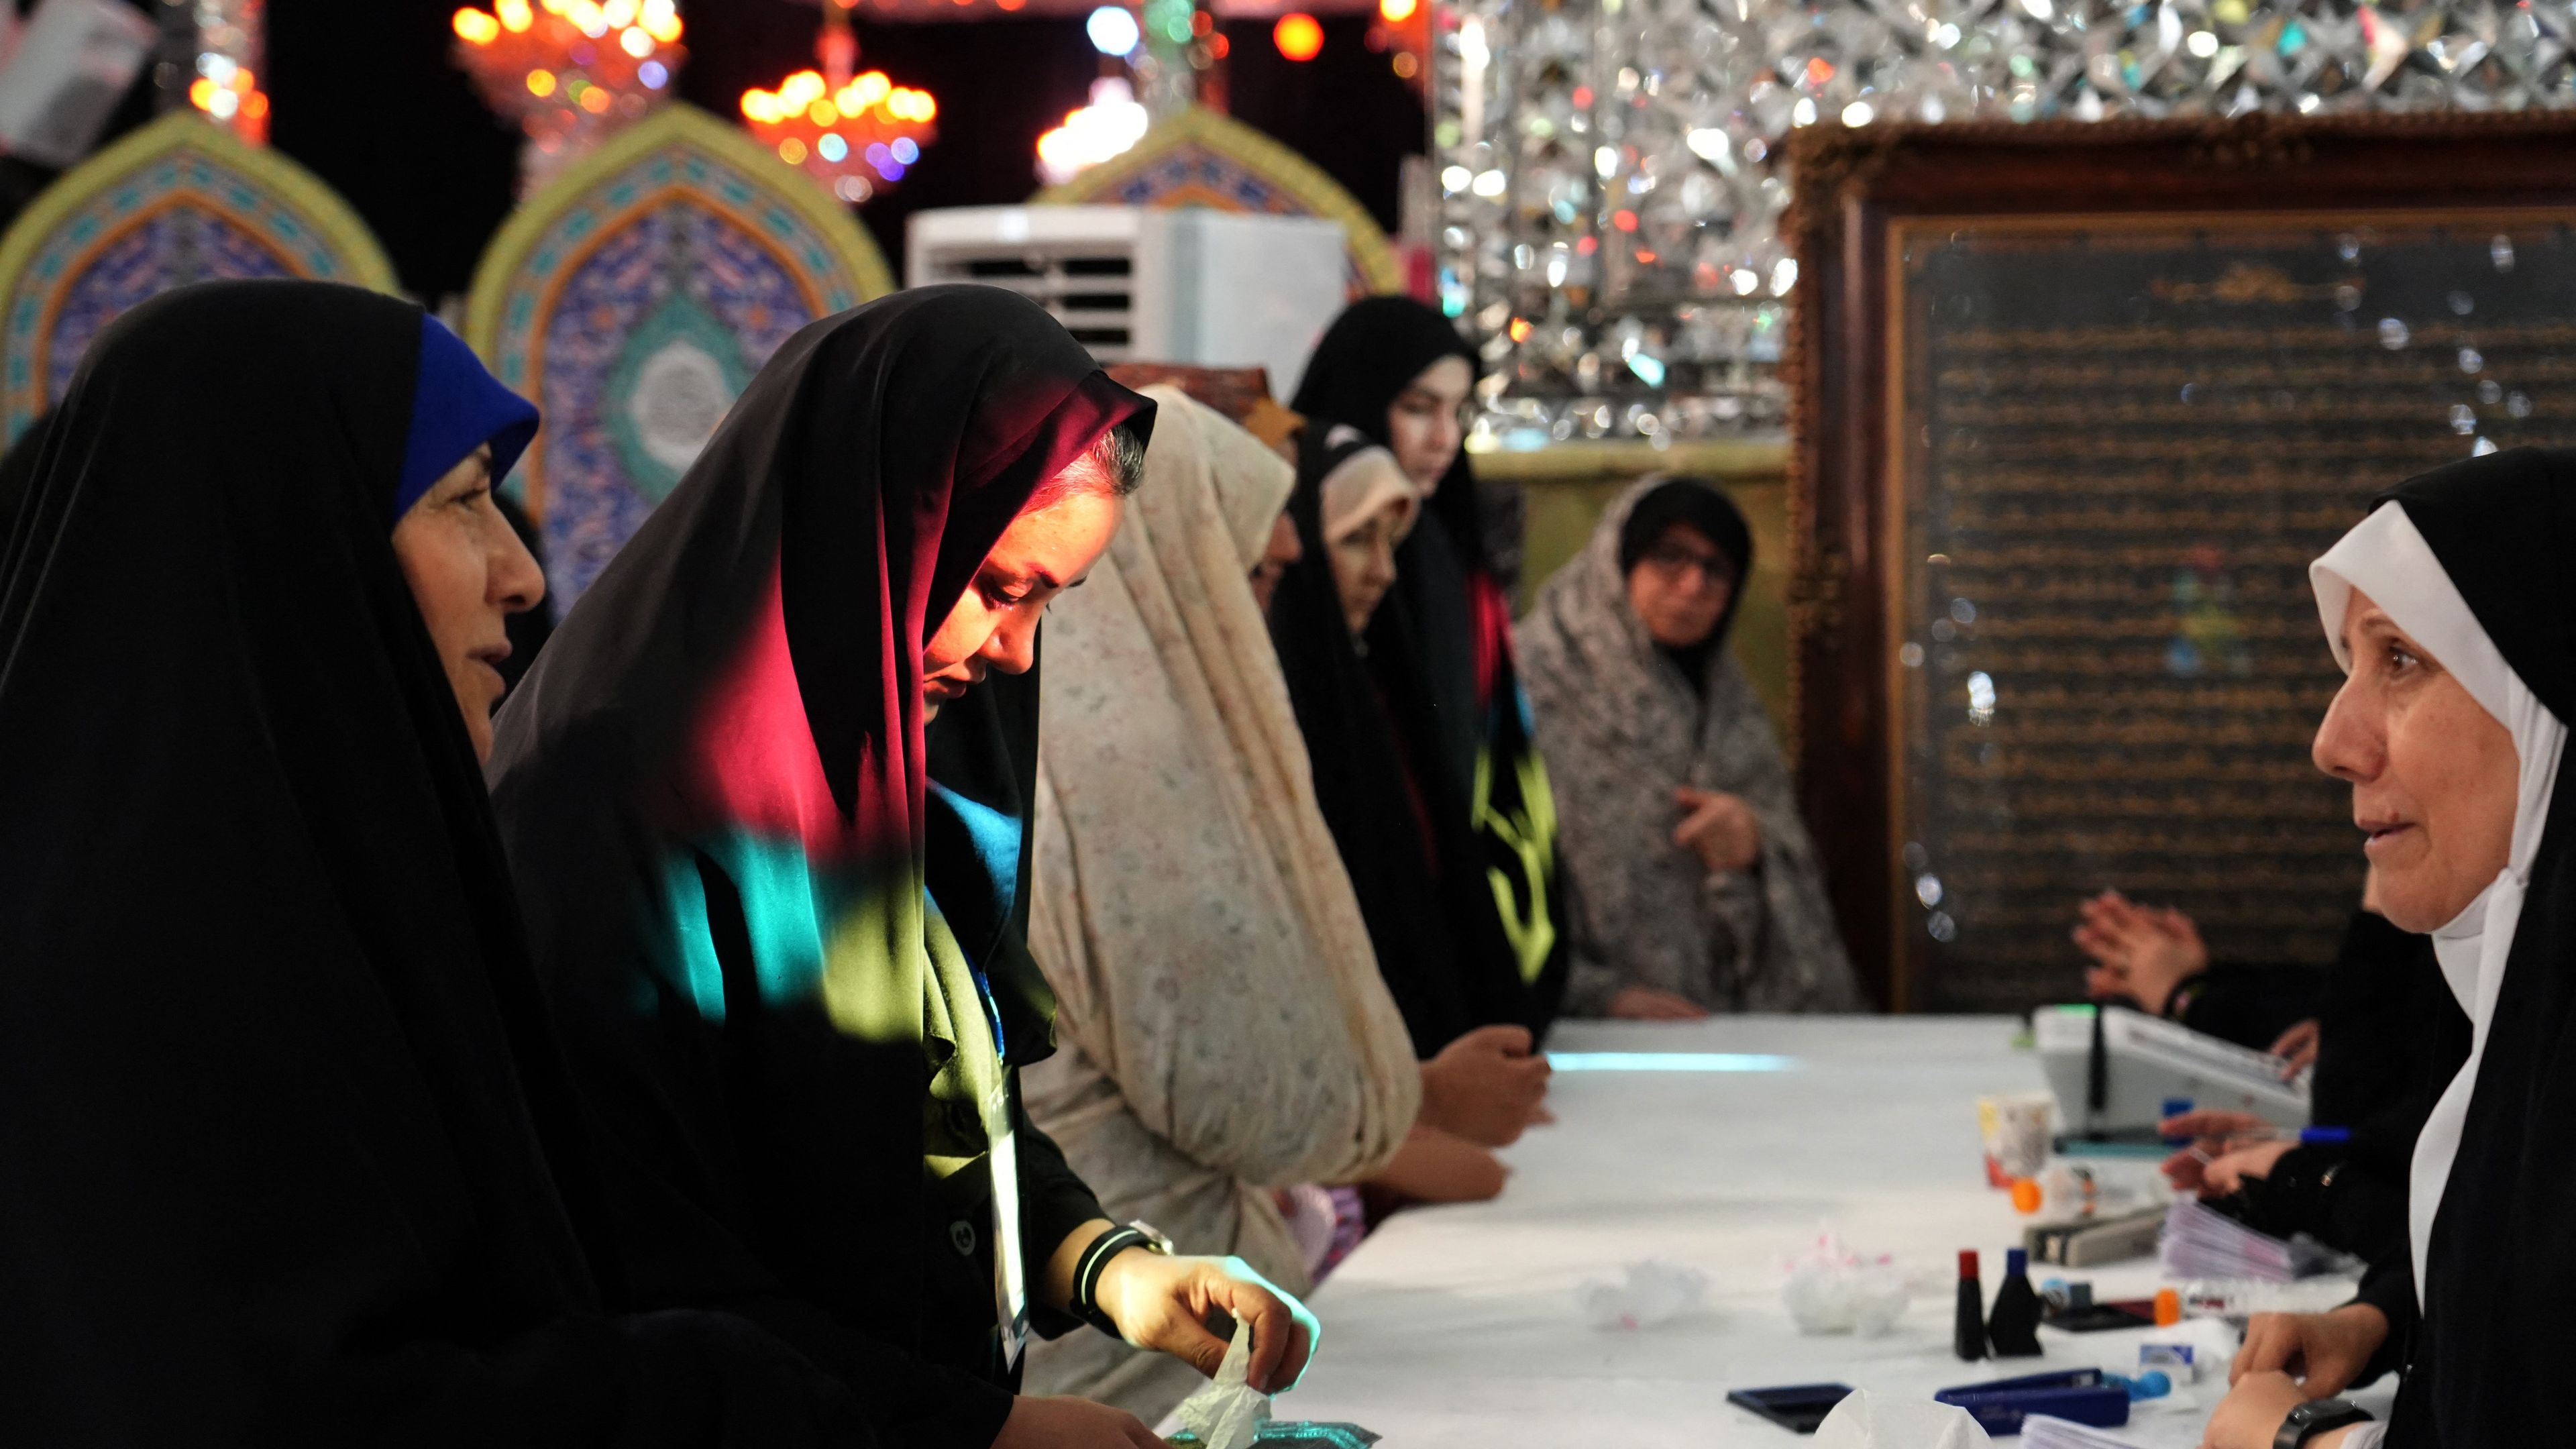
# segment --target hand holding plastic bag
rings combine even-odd
[[[1186,1399],[1175,1412],[1187,1429],[1206,1449],[1248,1449],[1262,1424],[1271,1418],[1270,1398],[1247,1384],[1252,1337],[1249,1321],[1239,1322],[1214,1380]]]

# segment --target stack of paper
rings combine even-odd
[[[2285,1241],[2254,1230],[2209,1208],[2191,1196],[2177,1198],[2168,1212],[2159,1245],[2160,1264],[2166,1278],[2178,1280],[2247,1280],[2266,1283],[2286,1283],[2326,1268],[2332,1255],[2306,1240]]]
[[[2046,1415],[2032,1415],[2025,1418],[2020,1436],[2024,1449],[2137,1449],[2133,1441],[2112,1435],[2101,1430]]]

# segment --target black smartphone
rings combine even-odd
[[[1849,1386],[1837,1382],[1730,1391],[1728,1401],[1798,1434],[1813,1434],[1836,1405],[1855,1391]]]

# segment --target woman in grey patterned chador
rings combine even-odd
[[[1555,785],[1570,893],[1573,958],[1566,1005],[1569,1014],[1676,1019],[1717,1012],[1854,1010],[1862,1004],[1768,716],[1723,644],[1751,558],[1750,530],[1722,492],[1698,479],[1645,478],[1611,505],[1584,552],[1546,583],[1518,632],[1526,685],[1537,715],[1539,748]]]

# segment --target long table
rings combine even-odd
[[[1733,1017],[1686,1024],[1566,1023],[1548,1043],[1559,1064],[1549,1099],[1557,1123],[1532,1130],[1504,1155],[1513,1175],[1497,1202],[1401,1212],[1372,1235],[1313,1296],[1324,1342],[1304,1384],[1276,1404],[1280,1417],[1353,1421],[1386,1436],[1386,1449],[1785,1446],[1799,1438],[1724,1402],[1727,1390],[1831,1380],[1903,1395],[2050,1367],[2133,1367],[2141,1331],[2070,1335],[2044,1329],[2044,1358],[1965,1364],[1951,1354],[1956,1251],[1979,1249],[1990,1296],[2023,1222],[1984,1179],[1974,1103],[1978,1095],[2041,1089],[2037,1058],[2010,1045],[2018,1024],[2007,1017]],[[1829,1222],[1853,1250],[1891,1253],[1921,1284],[1897,1330],[1881,1338],[1800,1335],[1781,1300],[1787,1264]],[[1578,1308],[1577,1286],[1655,1256],[1705,1273],[1710,1291],[1697,1313],[1636,1331],[1592,1328]],[[2120,1434],[2146,1449],[2190,1449],[2220,1388],[2207,1385],[2139,1412]],[[2084,1273],[2105,1296],[2144,1295],[2157,1283],[2152,1260]]]

